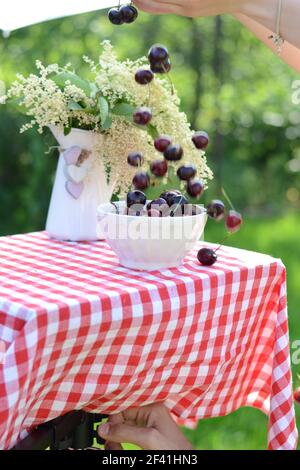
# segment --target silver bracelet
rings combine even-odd
[[[282,37],[280,33],[281,16],[282,10],[282,6],[283,0],[278,0],[277,10],[276,19],[276,25],[275,34],[273,34],[268,38],[272,40],[275,45],[276,46],[278,55],[280,55],[282,50],[282,47],[284,43],[284,39]]]

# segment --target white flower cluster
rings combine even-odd
[[[113,184],[116,191],[122,196],[127,192],[132,182],[133,177],[137,169],[127,164],[127,155],[137,150],[143,154],[145,158],[144,169],[147,170],[149,166],[149,162],[153,159],[153,141],[146,131],[138,129],[125,119],[121,117],[114,117],[111,129],[106,133],[104,141],[104,147],[99,146],[94,149],[104,160],[109,171],[109,179]]]
[[[90,129],[94,129],[99,123],[99,119],[94,114],[88,113],[78,105],[78,109],[70,107],[70,103],[74,103],[83,102],[86,107],[91,107],[95,106],[95,101],[87,95],[80,87],[73,84],[70,80],[66,80],[63,87],[55,82],[54,77],[64,73],[68,74],[71,65],[69,64],[62,68],[56,64],[52,64],[46,67],[37,59],[36,64],[39,74],[30,74],[27,78],[21,74],[17,74],[17,80],[13,82],[6,95],[0,98],[0,105],[10,101],[19,105],[24,111],[26,115],[32,117],[31,121],[22,126],[21,133],[37,125],[39,133],[42,133],[44,128],[53,125],[68,127],[73,122],[79,122],[79,127]]]
[[[173,142],[181,145],[184,150],[184,157],[175,167],[187,163],[194,164],[197,169],[197,175],[205,181],[212,179],[212,173],[207,165],[204,152],[195,148],[192,142],[193,132],[188,122],[186,114],[180,111],[180,99],[168,80],[164,78],[155,78],[150,85],[150,96],[148,86],[141,86],[134,80],[135,73],[140,67],[147,68],[148,61],[145,57],[133,62],[129,60],[119,62],[110,42],[105,40],[102,44],[103,51],[99,59],[99,66],[95,65],[92,61],[86,60],[96,74],[95,81],[101,92],[107,99],[112,106],[121,100],[125,101],[137,107],[149,105],[153,114],[151,123],[159,134],[167,134],[172,138]],[[127,123],[123,120],[114,117],[112,128],[107,132],[106,158],[114,163],[113,167],[119,169],[118,162],[123,162],[129,152],[135,150],[141,151],[144,155],[147,164],[155,159],[161,158],[160,154],[154,150],[153,139],[142,130]],[[120,169],[123,180],[122,189],[130,184],[133,172],[128,165],[124,175],[124,167]]]
[[[31,120],[21,128],[21,133],[37,125],[39,133],[43,132],[43,128],[54,125],[66,128],[75,127],[105,134],[105,148],[98,149],[99,157],[104,158],[111,178],[116,182],[116,190],[123,194],[130,186],[134,171],[127,163],[127,154],[132,151],[141,151],[144,155],[146,168],[150,167],[149,162],[162,157],[154,150],[152,134],[134,125],[130,116],[121,116],[114,113],[114,107],[121,102],[134,107],[150,106],[153,116],[150,126],[159,134],[168,134],[174,143],[179,144],[184,148],[184,157],[179,164],[190,163],[196,165],[198,177],[206,181],[212,178],[212,174],[207,165],[204,153],[196,149],[192,142],[192,132],[185,113],[180,111],[180,101],[175,90],[167,79],[155,77],[149,86],[141,86],[135,80],[135,73],[141,67],[146,68],[148,63],[145,57],[134,61],[126,60],[122,62],[118,60],[110,42],[105,40],[102,44],[103,49],[97,63],[85,56],[83,58],[90,68],[94,76],[94,83],[83,80],[72,71],[70,63],[62,68],[55,63],[45,67],[40,61],[36,61],[38,75],[30,74],[27,78],[19,74],[6,95],[0,98],[0,102],[14,101],[22,107]],[[102,129],[101,114],[98,103],[100,95],[106,100],[111,124]],[[61,77],[66,78],[61,83]],[[83,81],[86,86],[82,86]]]

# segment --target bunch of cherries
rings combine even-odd
[[[194,204],[190,204],[187,198],[179,190],[166,190],[159,197],[147,203],[147,198],[143,191],[150,187],[150,175],[145,171],[138,171],[133,178],[133,184],[134,190],[127,194],[127,205],[126,214],[136,216],[163,217],[193,216],[203,212],[202,208]],[[162,154],[163,158],[152,161],[150,165],[150,172],[156,177],[163,177],[168,173],[169,165],[181,160],[184,154],[182,146],[175,142],[167,135],[160,135],[154,141],[154,146],[157,151]],[[149,49],[148,57],[150,69],[139,69],[135,75],[136,82],[143,86],[150,85],[156,73],[168,73],[171,68],[170,58],[167,48],[160,44],[155,44]],[[236,232],[242,224],[242,216],[232,208],[225,217],[225,207],[223,202],[219,200],[213,200],[206,208],[207,215],[216,222],[225,218],[225,225],[229,234]],[[203,181],[195,178],[197,171],[195,166],[191,164],[184,164],[178,168],[177,173],[179,180],[185,182],[186,193],[191,197],[197,200],[202,196],[205,188]],[[142,126],[147,126],[152,118],[151,108],[143,106],[136,109],[133,115],[133,123]],[[204,265],[213,265],[217,259],[217,249],[202,248],[197,255],[200,263]],[[200,150],[205,150],[209,143],[209,136],[204,130],[193,133],[192,141],[195,147]],[[127,161],[129,165],[137,168],[143,165],[145,156],[139,151],[128,154]]]
[[[225,225],[228,235],[224,238],[223,242],[232,234],[238,231],[242,225],[243,221],[241,214],[232,208],[231,208],[226,215],[226,212],[224,204],[221,200],[213,200],[207,205],[206,210],[208,217],[216,221],[219,221],[225,218]],[[213,265],[217,260],[217,252],[221,246],[215,249],[207,248],[203,248],[198,251],[197,257],[200,263],[204,265],[209,266]]]
[[[135,75],[135,79],[137,83],[143,86],[148,85],[149,87],[154,78],[154,74],[167,74],[171,69],[171,64],[169,55],[168,50],[165,46],[159,44],[155,44],[149,49],[148,57],[150,69],[139,69]],[[150,108],[148,102],[148,106],[143,106],[136,109],[133,115],[133,121],[136,125],[143,126],[148,126],[152,119],[152,112]],[[151,94],[149,89],[149,100]]]
[[[194,216],[204,211],[201,207],[195,204],[190,204],[187,198],[178,190],[173,189],[164,191],[159,197],[147,203],[147,198],[144,192],[151,184],[150,175],[147,171],[138,170],[132,181],[134,189],[127,194],[126,205],[126,214],[132,216],[171,217]],[[169,168],[175,162],[179,162],[183,157],[184,151],[181,145],[173,142],[169,135],[160,135],[153,141],[156,151],[162,154],[162,158],[152,161],[150,165],[150,171],[154,177],[163,177],[167,175]],[[150,85],[154,78],[154,74],[168,74],[171,69],[171,64],[168,49],[160,44],[155,44],[149,49],[148,57],[150,68],[139,69],[135,74],[135,79],[138,84],[149,87],[149,100],[151,95]],[[206,208],[207,215],[216,222],[225,218],[225,225],[229,234],[236,232],[242,224],[242,216],[232,208],[225,217],[225,204],[219,200],[213,200]],[[177,171],[177,175],[180,181],[184,182],[187,195],[197,200],[201,197],[205,189],[204,181],[195,178],[197,171],[195,166],[191,164],[182,164]],[[138,107],[134,112],[132,119],[135,124],[142,127],[148,126],[152,119],[152,111],[149,106]],[[217,249],[201,248],[197,256],[200,263],[207,266],[212,265],[217,261]],[[203,131],[194,132],[192,140],[195,147],[202,151],[206,149],[209,143],[209,135]],[[138,151],[133,151],[127,157],[127,161],[130,166],[137,168],[142,166],[144,162],[144,155]]]
[[[125,23],[129,24],[134,22],[137,19],[138,15],[138,11],[135,6],[133,6],[131,2],[129,5],[123,5],[121,6],[119,1],[119,6],[115,8],[110,9],[108,13],[108,17],[110,22],[115,25],[121,25]]]
[[[154,144],[155,149],[163,155],[163,159],[158,159],[151,162],[150,169],[151,173],[156,177],[162,177],[166,175],[169,169],[169,165],[182,159],[184,152],[181,145],[173,143],[170,137],[166,135],[161,135],[155,139]],[[199,179],[195,179],[196,173],[197,171],[195,166],[191,164],[184,164],[178,168],[177,173],[178,178],[186,183],[186,191],[189,196],[196,199],[200,198],[204,191],[205,187],[204,183]],[[133,179],[133,185],[135,189],[143,191],[150,186],[150,175],[144,171],[138,171]],[[134,167],[138,167],[143,164],[144,160],[143,154],[139,152],[131,152],[127,158],[128,164]],[[193,140],[197,145],[197,134],[202,134],[199,132],[194,135]],[[207,144],[208,142],[208,135],[207,137]]]
[[[162,154],[164,158],[156,160],[151,163],[150,169],[152,174],[157,177],[162,177],[166,175],[168,171],[168,165],[173,162],[177,162],[182,159],[184,152],[182,146],[177,143],[172,142],[171,138],[166,135],[161,135],[155,139],[154,146],[157,151]],[[154,73],[168,73],[171,68],[171,64],[169,54],[167,48],[160,44],[155,44],[149,49],[148,58],[150,65],[150,69],[140,69],[136,72],[135,77],[136,82],[143,86],[146,85],[150,86],[150,84],[154,78]],[[203,194],[204,188],[203,181],[195,179],[196,173],[196,168],[192,165],[183,165],[178,168],[177,175],[180,180],[186,182],[186,191],[192,198],[198,198]],[[133,115],[133,122],[137,125],[146,126],[151,122],[152,116],[152,111],[147,105],[136,109]],[[149,174],[143,171],[139,171],[134,177],[133,182],[135,189],[143,191],[149,187],[150,183],[150,178]],[[203,131],[200,131],[195,133],[192,139],[194,144],[197,149],[204,150],[208,147],[209,139],[207,133]],[[128,164],[134,167],[138,167],[142,165],[144,160],[143,155],[139,152],[133,152],[128,155]]]
[[[229,210],[227,214],[224,203],[220,200],[213,200],[204,209],[199,206],[194,204],[190,204],[187,198],[178,190],[169,190],[165,191],[157,198],[147,203],[147,196],[141,191],[136,189],[127,193],[126,204],[126,214],[132,216],[165,217],[171,217],[194,216],[201,213],[205,210],[208,216],[215,221],[219,221],[225,218],[225,224],[228,234],[226,238],[239,230],[243,221],[241,214],[233,209]],[[211,266],[217,261],[217,252],[220,247],[215,249],[205,248],[200,249],[197,255],[198,260],[202,265]]]

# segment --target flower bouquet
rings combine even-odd
[[[82,57],[89,69],[86,79],[75,73],[70,64],[62,67],[56,64],[45,66],[39,61],[35,62],[39,73],[25,76],[18,74],[16,80],[1,101],[15,103],[30,119],[21,129],[21,133],[35,126],[40,134],[49,127],[59,143],[60,156],[47,221],[47,230],[50,235],[63,240],[93,240],[103,237],[97,231],[97,208],[99,204],[109,202],[114,192],[120,198],[127,193],[133,182],[136,189],[143,189],[146,195],[151,193],[151,199],[167,188],[182,188],[190,178],[183,175],[193,172],[205,187],[212,174],[207,165],[204,151],[205,145],[196,145],[195,136],[184,113],[180,111],[180,101],[172,83],[167,75],[163,75],[170,67],[166,61],[162,70],[153,70],[155,64],[144,57],[134,61],[129,60],[119,61],[109,41],[104,41],[98,63],[87,57]],[[170,161],[161,160],[161,147],[163,143],[160,136],[164,137],[175,143],[170,151]],[[176,159],[176,150],[181,152],[180,159]],[[137,165],[140,173],[135,174]],[[199,135],[198,140],[204,137]]]

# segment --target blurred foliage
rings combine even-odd
[[[182,99],[182,109],[187,113],[194,128],[207,130],[212,138],[207,153],[208,160],[215,173],[215,179],[207,192],[206,199],[219,196],[222,185],[227,189],[236,207],[248,215],[244,229],[229,242],[245,248],[266,252],[282,258],[288,269],[290,327],[292,340],[300,338],[300,326],[297,316],[299,302],[300,256],[298,237],[300,226],[297,216],[289,213],[300,208],[300,107],[292,104],[292,83],[297,75],[232,19],[228,17],[193,20],[171,16],[158,17],[141,14],[135,24],[116,27],[107,22],[105,12],[81,15],[37,25],[14,32],[7,38],[0,38],[0,78],[9,86],[18,71],[27,75],[34,70],[34,61],[39,59],[48,64],[56,62],[62,64],[72,62],[75,68],[84,67],[81,58],[83,54],[98,58],[100,41],[109,38],[118,50],[121,58],[136,58],[145,54],[153,43],[160,42],[168,46],[173,64],[172,78]],[[19,129],[25,118],[8,106],[0,106],[0,235],[43,229],[56,165],[56,153],[45,154],[48,147],[56,144],[48,132],[41,136],[33,131],[20,136]],[[228,417],[200,422],[197,432],[186,432],[198,448],[265,448],[266,434],[266,418],[255,410],[241,410]],[[206,238],[215,241],[222,239],[220,226],[209,225]]]
[[[136,58],[147,53],[149,47],[156,41],[168,45],[173,63],[172,77],[182,99],[182,109],[186,111],[195,129],[206,129],[211,137],[211,144],[206,155],[216,177],[207,194],[207,199],[218,194],[222,185],[231,190],[230,194],[237,207],[252,212],[276,213],[289,207],[300,208],[300,107],[291,103],[292,90],[291,86],[296,74],[292,71],[235,21],[229,17],[209,18],[194,20],[172,16],[153,16],[142,14],[134,24],[115,27],[108,22],[105,11],[80,15],[36,25],[13,32],[9,38],[0,38],[0,78],[9,86],[18,71],[27,74],[35,69],[35,60],[39,59],[47,64],[56,62],[62,64],[72,62],[76,68],[84,67],[82,57],[83,53],[97,59],[102,39],[109,38],[117,49],[121,58]],[[43,228],[56,162],[55,154],[45,155],[45,151],[53,141],[47,133],[41,136],[33,132],[23,135],[18,134],[18,128],[25,118],[8,106],[0,106],[0,195],[2,203],[0,207],[0,233],[5,234],[20,231]]]

